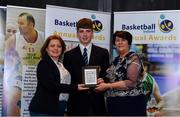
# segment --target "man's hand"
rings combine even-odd
[[[78,84],[78,90],[80,91],[84,90],[88,90],[89,88],[84,85],[86,84]]]

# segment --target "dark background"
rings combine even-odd
[[[107,12],[122,11],[132,11],[157,10],[175,10],[180,9],[180,0],[0,0],[0,6],[13,5],[17,6],[32,7],[37,8],[41,8],[45,9],[46,8],[46,4],[60,6],[76,8],[92,10],[103,11]]]

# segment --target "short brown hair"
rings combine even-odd
[[[63,55],[66,48],[65,42],[63,40],[59,35],[51,35],[48,37],[47,38],[41,49],[41,57],[42,59],[45,55],[46,53],[47,55],[46,49],[48,46],[51,40],[59,40],[59,41],[61,44],[62,48],[62,52],[60,56],[61,57]],[[59,59],[60,59],[60,58],[59,57]]]
[[[127,31],[116,31],[113,35],[113,45],[115,45],[116,36],[117,37],[119,37],[127,40],[128,41],[128,45],[131,45],[132,41],[132,34]]]
[[[79,28],[85,28],[93,30],[93,21],[91,19],[87,18],[84,18],[80,19],[77,23],[76,28],[77,26],[77,30],[78,32]]]
[[[26,16],[28,22],[32,22],[33,23],[33,27],[35,27],[35,20],[33,16],[32,15],[32,14],[25,12],[24,12],[20,14],[19,17]]]

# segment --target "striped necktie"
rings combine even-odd
[[[87,65],[88,63],[88,59],[87,50],[88,49],[84,48],[83,57],[84,64]]]

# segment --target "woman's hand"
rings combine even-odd
[[[103,83],[105,82],[101,83],[97,85],[96,84],[95,92],[102,92],[108,89],[109,89],[111,84],[107,83]]]
[[[97,80],[97,84],[105,83],[104,82],[104,80],[102,78],[98,78]]]

